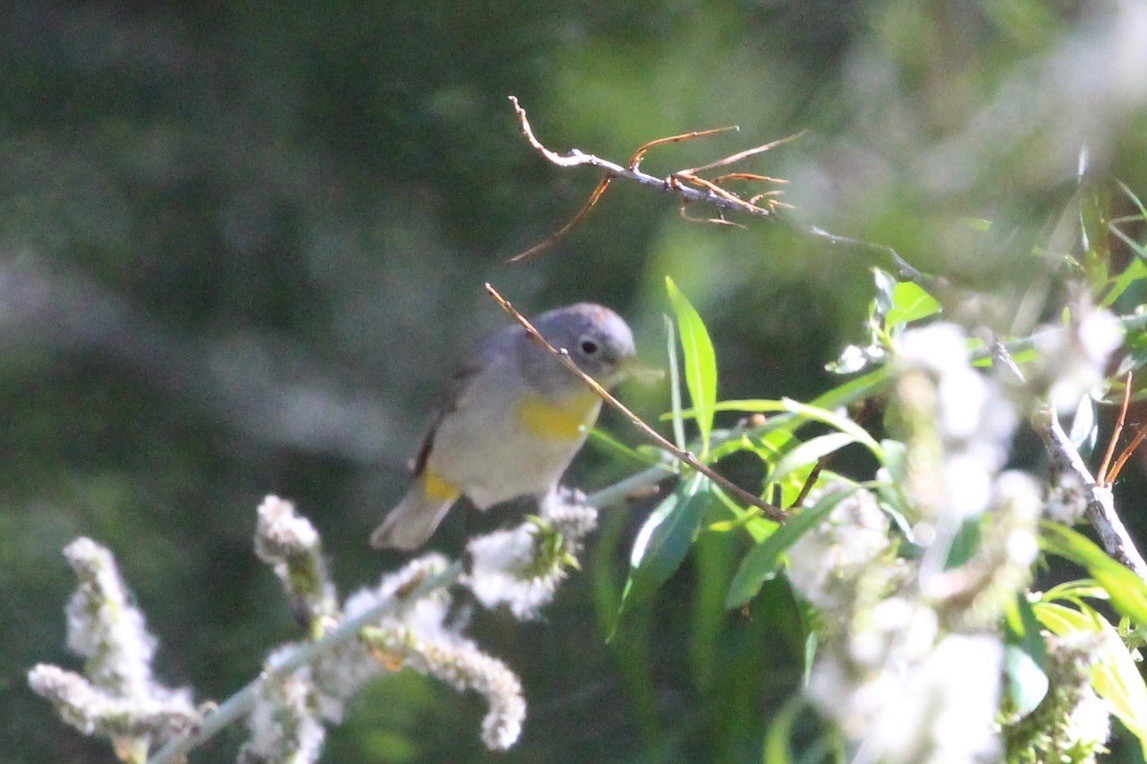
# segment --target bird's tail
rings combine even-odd
[[[391,548],[409,551],[421,547],[430,537],[458,496],[457,492],[445,492],[428,489],[425,477],[419,477],[411,486],[404,498],[389,513],[384,520],[371,534],[370,543],[373,548],[381,550]]]

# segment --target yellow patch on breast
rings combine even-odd
[[[580,436],[583,428],[591,424],[596,417],[599,401],[598,397],[590,391],[565,397],[557,402],[534,395],[526,396],[517,405],[517,415],[520,422],[528,432],[540,438],[556,440],[573,440]]]
[[[427,467],[422,473],[423,491],[426,498],[437,501],[444,501],[456,499],[460,496],[461,492],[457,487],[448,482],[435,472]]]

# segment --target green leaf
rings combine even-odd
[[[1025,716],[1035,709],[1046,695],[1049,685],[1048,677],[1032,657],[1018,645],[1006,645],[1004,657],[1004,671],[1007,678],[1007,691],[1019,716]]]
[[[814,399],[809,405],[823,409],[835,409],[866,398],[882,389],[892,377],[892,372],[885,368],[880,368],[829,390]],[[714,411],[730,411],[748,413],[763,413],[784,412],[788,410],[782,401],[770,399],[740,399],[724,401],[715,404]],[[755,431],[767,430],[787,425],[790,418],[778,422],[770,422]],[[688,418],[696,417],[698,412],[694,409],[687,409],[681,412],[682,416]],[[663,414],[659,419],[666,421],[672,418],[672,414]]]
[[[1104,643],[1100,651],[1100,662],[1092,669],[1092,683],[1096,693],[1110,704],[1112,711],[1140,741],[1143,752],[1147,757],[1147,687],[1134,659],[1120,638],[1116,628],[1096,612],[1087,607],[1104,636]]]
[[[895,286],[892,293],[892,306],[885,317],[884,324],[885,328],[890,329],[940,313],[941,308],[940,303],[917,284],[910,282],[898,282]]]
[[[1127,290],[1138,282],[1147,278],[1147,253],[1139,255],[1141,259],[1132,260],[1128,266],[1114,279],[1110,282],[1111,286],[1100,303],[1100,307],[1109,307],[1117,301]],[[1136,245],[1141,249],[1143,245]]]
[[[671,577],[685,558],[701,525],[703,511],[712,499],[708,479],[699,474],[694,474],[686,480],[652,512],[637,535],[631,554],[630,571],[619,608],[618,617],[635,603],[646,600]]]
[[[1035,604],[1033,609],[1041,623],[1056,635],[1065,636],[1080,632],[1100,633],[1103,638],[1097,654],[1098,661],[1091,671],[1092,685],[1097,694],[1107,702],[1111,710],[1138,739],[1147,755],[1147,688],[1134,660],[1113,626],[1094,610],[1084,604],[1079,611],[1056,603],[1041,602]]]
[[[826,409],[834,409],[845,406],[868,397],[882,388],[891,380],[893,375],[890,369],[882,367],[827,391],[811,401],[811,405]]]
[[[1122,615],[1126,616],[1139,626],[1147,626],[1147,583],[1132,571],[1111,558],[1101,549],[1083,535],[1059,523],[1045,522],[1041,524],[1041,545],[1045,550],[1066,558],[1086,568],[1090,574],[1110,595],[1112,604]]]
[[[1053,601],[1060,600],[1077,601],[1086,598],[1108,601],[1111,597],[1106,590],[1091,579],[1082,579],[1060,583],[1045,592],[1040,596],[1043,601]]]
[[[1007,651],[1005,655],[1005,671],[1008,677],[1008,692],[1019,713],[1025,715],[1035,708],[1046,694],[1048,683],[1046,672],[1048,663],[1046,643],[1033,608],[1025,593],[1019,592],[1005,611]]]
[[[885,457],[884,464],[893,482],[902,483],[906,480],[908,472],[908,449],[906,444],[901,441],[890,439],[883,439],[880,444]]]
[[[883,463],[884,459],[883,451],[879,443],[862,427],[847,417],[814,405],[805,404],[786,398],[781,400],[787,410],[802,417],[826,424],[844,433],[851,435],[856,441],[867,448]]]
[[[782,563],[784,553],[806,532],[820,523],[837,504],[854,493],[856,488],[831,493],[823,497],[813,506],[800,512],[782,525],[771,535],[747,553],[732,581],[726,600],[726,606],[730,608],[740,607],[756,596],[764,582],[773,576]]]
[[[945,566],[946,569],[951,569],[962,565],[969,561],[980,547],[982,533],[979,518],[967,518],[962,524],[951,541]]]
[[[700,458],[707,459],[717,394],[717,369],[714,349],[703,321],[697,311],[670,278],[665,277],[670,300],[675,312],[684,356],[685,377],[696,419],[701,441]]]
[[[682,450],[686,450],[686,444],[681,399],[680,378],[674,323],[668,316],[663,316],[665,321],[667,336],[667,349],[670,377],[671,413],[675,445]]]
[[[802,701],[799,696],[791,699],[770,720],[765,740],[762,760],[763,764],[793,764],[790,747],[792,735],[792,730],[796,716],[802,706]]]
[[[780,459],[768,479],[772,482],[779,482],[792,472],[815,463],[821,458],[857,441],[852,434],[837,432],[815,437],[791,450]]]
[[[1026,593],[1020,591],[1005,610],[1007,643],[1018,645],[1034,659],[1041,668],[1046,668],[1048,664],[1047,647],[1032,605]]]

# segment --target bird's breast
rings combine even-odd
[[[600,406],[600,400],[592,391],[580,391],[557,398],[550,398],[535,394],[526,395],[515,405],[515,415],[521,425],[530,435],[545,440],[574,440],[583,436],[583,430],[594,422]]]

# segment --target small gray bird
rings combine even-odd
[[[493,335],[478,345],[467,364],[451,379],[434,410],[414,463],[413,481],[406,495],[370,537],[372,547],[412,550],[423,545],[461,494],[481,510],[520,496],[545,496],[554,489],[596,420],[602,402],[587,385],[516,324]],[[539,314],[533,324],[553,346],[567,349],[571,360],[603,386],[609,388],[637,369],[633,334],[625,321],[612,310],[596,304],[581,303]]]

